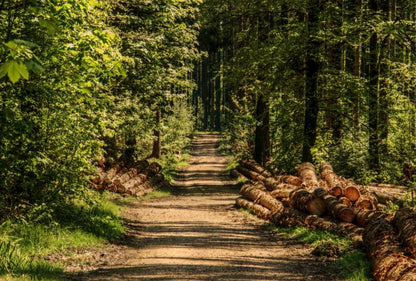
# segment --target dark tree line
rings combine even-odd
[[[234,149],[241,157],[251,156],[261,163],[272,163],[283,169],[292,169],[302,161],[330,161],[346,175],[354,175],[364,180],[400,180],[403,164],[415,160],[415,83],[414,61],[415,47],[415,7],[413,1],[347,0],[326,1],[310,0],[286,1],[211,1],[204,2],[201,15],[202,29],[199,36],[200,50],[206,53],[201,62],[196,65],[197,90],[193,93],[193,102],[200,121],[199,127],[205,129],[223,129]]]

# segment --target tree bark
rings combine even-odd
[[[379,108],[378,93],[379,95],[378,86],[379,81],[378,58],[378,35],[375,31],[370,37],[368,65],[368,89],[369,87],[368,104],[369,108],[368,115],[369,137],[369,165],[370,169],[376,171],[377,173],[380,172],[380,151],[378,134],[379,124]],[[378,0],[369,0],[369,8],[371,12],[376,13],[378,12]]]
[[[161,110],[159,109],[157,109],[156,114],[156,128],[154,131],[154,136],[153,147],[151,157],[158,159],[162,158],[161,157],[161,133],[160,129],[161,119]]]
[[[319,28],[319,22],[320,0],[310,0],[308,3],[308,22],[307,20],[308,32],[306,58],[306,70],[305,99],[304,131],[302,159],[303,162],[312,162],[313,158],[311,152],[311,148],[315,145],[317,133],[317,119],[319,110],[317,89],[318,79],[318,75],[320,67],[319,58],[319,52],[320,42],[314,37],[317,35]]]

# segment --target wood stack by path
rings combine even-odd
[[[161,166],[154,162],[149,164],[148,160],[143,160],[134,164],[133,166],[128,168],[119,164],[116,165],[106,170],[103,163],[97,168],[97,172],[91,183],[94,188],[100,190],[107,190],[113,192],[135,196],[142,196],[168,184],[161,172]]]
[[[405,280],[416,280],[416,212],[409,209],[398,210],[394,217],[379,210],[379,202],[385,203],[403,199],[406,190],[402,187],[383,185],[376,185],[364,186],[336,174],[329,163],[323,163],[320,167],[320,179],[317,175],[315,168],[311,163],[304,163],[299,166],[297,176],[291,175],[276,175],[268,171],[252,160],[243,160],[233,173],[234,176],[245,177],[248,181],[240,190],[241,197],[237,199],[236,206],[252,210],[257,216],[271,221],[280,226],[304,226],[309,228],[326,230],[351,237],[355,245],[366,249],[372,263],[376,280],[394,281]]]

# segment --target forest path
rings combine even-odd
[[[228,159],[218,153],[219,136],[214,134],[200,134],[194,143],[190,165],[183,170],[175,184],[175,195],[167,197],[148,199],[135,202],[124,209],[124,215],[128,225],[127,237],[122,241],[122,245],[114,245],[113,253],[106,265],[76,277],[72,280],[253,280],[338,280],[326,262],[311,255],[311,248],[282,235],[276,235],[265,229],[263,221],[235,209],[234,203],[238,195],[238,189],[227,175],[225,171]]]

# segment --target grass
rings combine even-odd
[[[272,224],[267,224],[266,228],[275,232],[284,234],[290,237],[311,245],[317,250],[324,253],[329,248],[335,248],[339,250],[339,257],[333,263],[335,270],[338,271],[341,277],[349,281],[372,281],[372,273],[369,261],[366,255],[362,250],[354,249],[352,245],[352,241],[349,239],[327,231],[313,230],[303,227],[286,228],[278,227]]]
[[[0,280],[62,280],[64,276],[63,265],[48,263],[43,258],[49,255],[58,253],[69,254],[70,249],[88,247],[101,247],[103,243],[121,236],[125,232],[120,217],[120,206],[109,199],[107,194],[101,195],[94,193],[94,201],[88,204],[81,200],[64,203],[60,206],[55,208],[50,222],[36,223],[24,219],[16,220],[8,220],[0,226]]]
[[[181,168],[186,167],[188,164],[189,158],[191,157],[189,153],[185,153],[177,154],[170,153],[162,156],[162,159],[156,161],[163,167],[162,171],[161,171],[165,178],[168,182],[172,182],[177,176],[178,172]]]
[[[145,195],[144,198],[149,199],[147,198],[151,198],[166,197],[172,195],[172,188],[170,186],[166,186],[162,188],[161,189],[155,190]]]

